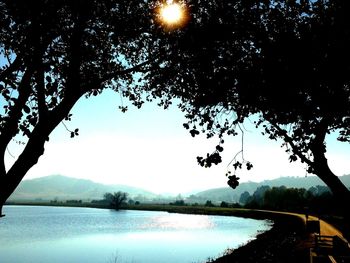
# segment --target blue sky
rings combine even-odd
[[[108,184],[123,184],[137,186],[158,193],[171,193],[175,194],[226,186],[226,177],[227,165],[240,148],[240,137],[226,137],[224,146],[223,163],[211,168],[204,168],[199,166],[196,161],[196,156],[212,152],[219,139],[207,140],[204,135],[194,138],[181,126],[185,121],[183,113],[179,111],[175,105],[166,111],[153,103],[147,103],[140,110],[132,107],[125,113],[121,113],[118,107],[121,101],[119,94],[107,90],[102,95],[88,99],[82,98],[73,109],[73,120],[65,124],[70,129],[79,128],[79,136],[72,139],[63,124],[59,125],[50,137],[50,141],[46,145],[44,154],[36,165],[26,175],[25,179],[57,174],[87,179]],[[237,173],[242,181],[259,181],[276,178],[282,176],[305,176],[305,166],[299,163],[289,163],[288,158],[280,144],[264,137],[257,132],[254,127],[247,124],[245,135],[245,158],[253,163],[254,167],[251,171],[242,170]],[[332,135],[328,140],[330,166],[339,176],[350,172],[350,166],[348,160],[350,149],[346,144],[336,142]],[[16,157],[19,153],[19,148],[15,145],[10,145],[8,150]],[[8,166],[13,162],[14,158],[7,154],[6,159]]]
[[[120,95],[112,91],[107,90],[97,97],[81,98],[72,111],[73,117],[71,122],[66,122],[67,127],[72,130],[79,128],[80,136],[71,139],[63,124],[59,125],[50,137],[45,149],[45,154],[39,160],[38,164],[29,171],[25,179],[57,174],[87,179],[108,184],[123,184],[136,186],[159,193],[183,193],[217,187],[227,186],[225,174],[227,170],[227,166],[233,157],[240,149],[240,137],[226,137],[224,146],[223,161],[220,165],[209,168],[200,167],[197,163],[196,157],[213,151],[219,139],[207,140],[204,135],[192,138],[182,125],[185,121],[184,114],[174,105],[167,110],[163,110],[154,103],[146,103],[140,110],[131,106],[126,113],[121,113],[118,107],[121,103]],[[242,181],[259,181],[276,178],[282,176],[305,176],[305,166],[298,162],[289,164],[287,153],[280,147],[281,143],[272,141],[263,136],[251,125],[247,122],[245,136],[245,158],[253,163],[254,167],[251,171],[242,170],[237,172]],[[327,137],[327,155],[331,169],[338,175],[349,174],[350,170],[350,148],[348,144],[337,142],[335,134]],[[20,154],[21,148],[14,143],[9,145],[5,160],[8,168]],[[5,63],[0,57],[0,66]],[[0,107],[3,103],[0,98]]]

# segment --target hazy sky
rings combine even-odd
[[[102,95],[88,99],[82,98],[74,107],[72,121],[65,123],[69,129],[79,128],[79,136],[72,139],[62,124],[55,130],[45,148],[45,154],[39,160],[38,164],[30,170],[25,179],[55,174],[87,179],[108,184],[125,184],[144,188],[157,193],[184,193],[195,190],[226,186],[226,177],[227,165],[240,148],[240,137],[225,137],[223,164],[210,168],[202,168],[197,164],[196,157],[213,151],[219,139],[207,140],[204,135],[194,138],[181,125],[186,121],[183,115],[175,105],[168,110],[164,110],[155,104],[147,104],[139,110],[133,107],[125,113],[121,113],[118,107],[121,100],[119,95],[111,91],[105,91]],[[247,125],[245,135],[245,158],[253,163],[254,167],[251,171],[242,170],[237,173],[242,181],[259,181],[284,176],[305,176],[305,167],[298,162],[290,164],[288,158],[280,144],[272,141],[261,135],[251,126]],[[350,172],[350,166],[348,160],[350,152],[346,144],[336,143],[332,138],[328,144],[330,165],[335,173],[342,175]],[[18,156],[18,146],[10,145],[8,149],[12,155]],[[5,159],[8,165],[15,159],[8,153]]]

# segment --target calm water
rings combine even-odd
[[[222,254],[225,249],[238,247],[256,236],[259,232],[270,228],[271,224],[266,221],[229,217],[173,214],[162,212],[136,211],[119,211],[85,208],[49,207],[21,206],[5,206],[4,211],[6,217],[0,219],[0,262],[5,263],[10,262],[41,263],[39,262],[62,263],[71,262],[100,263],[182,263],[203,262],[209,257],[216,257]]]

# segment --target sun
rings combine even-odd
[[[171,1],[171,2],[164,3],[164,4],[160,6],[159,11],[159,17],[162,23],[166,25],[171,27],[175,26],[179,26],[183,24],[185,20],[186,14],[185,6],[181,4],[177,3]]]
[[[173,24],[177,23],[181,20],[183,16],[183,12],[181,7],[180,5],[176,3],[172,3],[164,6],[161,9],[160,14],[163,21],[169,24]]]

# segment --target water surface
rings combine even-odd
[[[102,209],[59,207],[13,206],[4,206],[5,217],[0,219],[0,263],[18,263],[41,262],[60,263],[64,262],[107,263],[113,262],[124,263],[183,263],[202,262],[209,258],[214,258],[222,254],[226,248],[236,248],[254,238],[260,231],[264,231],[270,228],[271,224],[266,221],[233,217],[177,214],[162,212],[138,211],[118,211]]]

